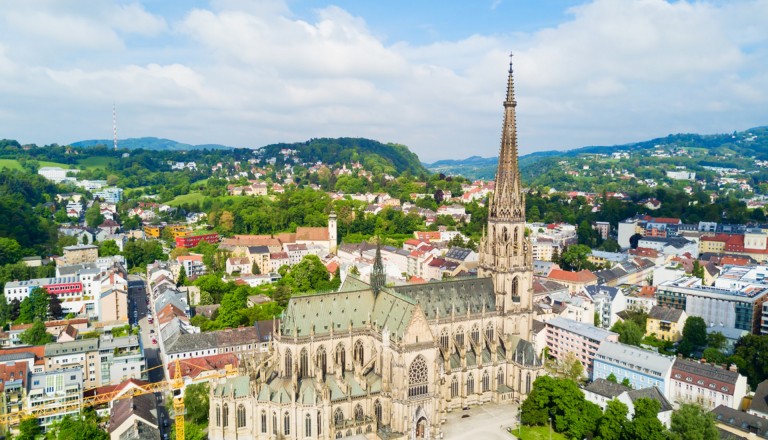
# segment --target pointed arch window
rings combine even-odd
[[[290,415],[287,411],[284,414],[284,429],[283,433],[286,435],[290,435],[291,427],[290,419]]]
[[[321,345],[318,349],[316,354],[317,360],[317,365],[320,370],[320,374],[325,374],[327,366],[327,354],[324,346]]]
[[[219,427],[221,426],[221,406],[217,404],[216,407],[216,426]]]
[[[300,360],[299,377],[304,378],[308,376],[308,352],[306,348],[303,348],[300,353]]]
[[[494,340],[495,335],[493,322],[489,322],[485,330],[485,336],[488,343],[491,344]]]
[[[344,420],[344,416],[343,412],[341,408],[337,408],[334,412],[334,423],[337,427],[343,425]]]
[[[260,419],[261,425],[261,433],[267,434],[267,414],[265,410],[262,410]]]
[[[237,416],[236,424],[237,428],[242,428],[246,426],[246,413],[245,406],[241,404],[239,404],[237,408],[236,416]]]
[[[374,413],[376,420],[377,426],[381,425],[382,415],[382,409],[380,401],[377,398],[374,402]]]
[[[471,331],[471,336],[472,340],[475,344],[479,344],[480,332],[479,327],[477,323],[475,323],[472,328]]]
[[[415,397],[425,395],[428,393],[428,367],[426,361],[422,355],[419,355],[411,364],[408,371],[408,397]]]
[[[504,384],[504,380],[503,373],[502,369],[500,368],[497,373],[497,387],[502,385]]]
[[[354,415],[355,421],[359,422],[363,420],[364,416],[363,407],[359,404],[357,404],[354,409]]]
[[[465,335],[463,326],[459,326],[454,336],[457,346],[461,347],[464,346]]]
[[[223,406],[222,415],[222,419],[223,427],[226,428],[228,427],[228,404],[225,403]]]
[[[317,432],[318,436],[322,435],[322,415],[321,411],[317,411]]]
[[[312,434],[312,420],[311,416],[308,412],[305,416],[305,436],[309,438]]]
[[[459,384],[458,377],[454,376],[451,383],[450,393],[452,398],[458,397],[459,393]]]
[[[354,350],[353,354],[355,363],[362,366],[364,363],[364,347],[362,341],[358,339],[355,343],[354,346]]]
[[[514,277],[512,281],[511,292],[512,296],[515,297],[519,296],[518,294],[519,284],[518,277]]]
[[[467,378],[466,385],[467,391],[467,395],[474,394],[474,378],[472,373],[470,373]]]
[[[285,358],[285,376],[287,377],[291,377],[292,375],[292,353],[290,349],[286,349]]]
[[[526,394],[530,394],[531,388],[531,376],[530,371],[527,375],[526,380]]]
[[[341,369],[343,372],[345,369],[345,355],[346,357],[345,349],[342,343],[339,343],[336,348],[336,362],[337,364]]]
[[[444,327],[441,331],[439,341],[440,341],[440,345],[444,351],[447,351],[449,346],[449,338],[448,329]]]
[[[277,413],[273,411],[272,418],[272,431],[273,435],[277,435],[278,428],[278,424]]]
[[[482,392],[488,392],[490,389],[490,379],[489,375],[487,371],[484,371],[482,378]]]

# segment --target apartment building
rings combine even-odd
[[[558,360],[562,359],[569,352],[575,354],[584,367],[588,377],[591,377],[595,355],[604,340],[618,342],[618,334],[586,324],[564,318],[558,316],[546,321],[546,344],[549,349],[549,355]]]
[[[665,396],[669,396],[671,371],[675,358],[663,355],[636,347],[606,340],[601,343],[594,358],[593,381],[600,378],[604,379],[613,374],[619,382],[628,379],[633,389],[640,389],[656,386]]]
[[[727,369],[717,366],[687,359],[677,358],[673,364],[671,376],[671,398],[676,404],[689,403],[694,403],[702,406],[705,410],[710,411],[721,405],[738,410],[741,406],[742,400],[750,391],[746,376],[739,374],[735,369]]]

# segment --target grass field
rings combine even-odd
[[[79,165],[85,166],[87,169],[106,168],[110,164],[115,162],[119,159],[110,157],[103,157],[96,156],[90,157],[78,161]]]
[[[21,170],[22,168],[20,164],[17,160],[13,159],[0,159],[0,168],[5,168],[12,169]],[[60,163],[44,161],[39,161],[39,167],[59,167],[67,169],[69,168],[69,165]]]
[[[21,170],[22,168],[18,161],[13,159],[0,159],[0,168],[5,168],[10,169]]]
[[[520,440],[550,440],[550,430],[548,426],[522,426],[522,433],[516,428],[512,430],[512,434]],[[567,440],[564,436],[556,432],[552,431],[551,436],[551,440]]]
[[[166,203],[171,206],[179,206],[186,203],[198,203],[202,202],[205,198],[203,194],[196,192],[192,192],[192,193],[180,195]]]

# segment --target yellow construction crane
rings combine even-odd
[[[17,424],[22,420],[28,418],[39,418],[70,411],[80,411],[84,408],[108,403],[117,400],[145,394],[153,394],[157,392],[170,391],[173,396],[173,406],[175,414],[176,436],[178,440],[184,440],[184,416],[185,410],[182,390],[184,385],[181,370],[181,363],[189,364],[184,361],[176,360],[174,364],[175,368],[174,377],[170,380],[141,384],[136,384],[127,390],[122,389],[86,397],[81,400],[67,402],[21,410],[7,414],[0,414],[0,426],[9,426]],[[207,377],[214,379],[235,376],[238,371],[230,364],[226,364],[224,373],[214,372]],[[163,366],[162,364],[144,371],[148,371]],[[198,365],[188,364],[198,369]]]

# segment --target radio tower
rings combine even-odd
[[[113,125],[114,145],[114,150],[116,153],[118,149],[117,142],[117,135],[116,114],[116,109],[114,101],[113,104]]]

